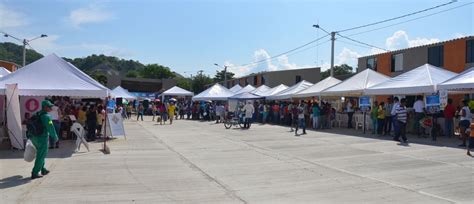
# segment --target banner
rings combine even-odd
[[[429,95],[431,96],[426,96],[426,110],[431,113],[436,113],[440,111],[440,96],[438,95]]]
[[[110,114],[111,113],[107,114],[107,136],[125,136],[125,132],[123,122],[123,118],[120,113],[114,113]]]
[[[440,102],[440,106],[441,110],[444,110],[445,106],[446,108],[448,97],[448,91],[446,90],[440,90],[439,92]]]
[[[371,106],[370,100],[370,96],[363,96],[359,98],[359,107],[361,111],[365,112],[369,110]]]
[[[19,91],[17,84],[6,84],[6,88],[5,93],[7,100],[6,99],[7,107],[7,123],[8,133],[11,143],[14,148],[20,149],[24,149],[23,133],[22,129],[20,112]]]
[[[25,113],[31,114],[30,115],[30,116],[34,113],[40,110],[41,110],[41,103],[45,98],[46,97],[41,97],[25,96],[21,96],[20,99],[20,108],[21,120],[23,121],[25,118]]]

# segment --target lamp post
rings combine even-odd
[[[224,85],[227,89],[227,67],[228,66],[224,65],[224,67],[223,67],[216,63],[213,64],[218,67],[224,68]]]
[[[336,39],[335,38],[336,32],[329,32],[324,29],[317,24],[312,26],[315,27],[313,28],[320,29],[326,33],[330,35],[331,35],[331,61],[330,72],[330,76],[333,77],[334,75],[334,44]]]
[[[7,33],[2,32],[4,35],[4,37],[10,37],[22,43],[23,45],[23,55],[22,66],[24,67],[26,64],[26,45],[29,45],[29,42],[36,40],[36,39],[48,37],[46,34],[41,34],[41,35],[34,38],[27,40],[29,39],[20,39]]]

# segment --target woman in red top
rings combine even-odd
[[[452,104],[452,99],[448,99],[448,103],[445,107],[443,112],[445,121],[445,136],[450,137],[452,137],[453,133],[454,133],[453,128],[453,118],[455,114],[455,108]]]

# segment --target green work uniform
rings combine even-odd
[[[30,138],[32,142],[35,146],[37,151],[35,162],[32,172],[33,175],[37,175],[41,170],[42,174],[46,170],[44,167],[45,163],[45,159],[47,155],[48,151],[48,144],[49,142],[48,137],[52,137],[55,143],[58,139],[57,135],[52,121],[50,117],[47,113],[46,111],[42,110],[40,111],[39,112],[40,118],[44,128],[43,133],[39,135],[31,135]]]

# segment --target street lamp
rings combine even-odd
[[[224,65],[224,67],[223,67],[216,63],[213,64],[216,66],[222,68],[224,68],[224,85],[227,89],[227,67],[228,66]]]
[[[333,77],[334,73],[334,48],[335,38],[336,32],[329,32],[324,29],[323,28],[318,25],[320,24],[317,24],[313,25],[314,28],[319,29],[323,31],[329,35],[331,35],[331,63],[330,72],[330,76]]]
[[[36,39],[48,37],[46,34],[41,34],[41,35],[34,38],[27,40],[29,39],[20,39],[16,37],[6,33],[2,32],[4,35],[4,37],[10,37],[22,43],[23,45],[23,61],[22,66],[24,67],[26,64],[26,45],[29,45],[29,42],[36,40]]]

